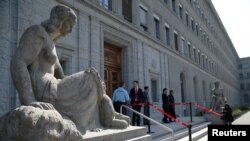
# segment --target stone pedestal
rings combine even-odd
[[[150,141],[151,139],[151,135],[147,134],[147,129],[146,127],[142,127],[130,126],[126,129],[121,130],[115,129],[110,129],[104,130],[100,132],[88,132],[83,136],[85,141],[122,141],[126,140],[141,141]]]
[[[210,124],[217,125],[222,125],[223,123],[224,122],[220,119],[221,118],[212,114],[204,114],[203,117],[208,121],[212,123]]]

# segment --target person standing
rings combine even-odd
[[[123,82],[121,82],[120,87],[116,89],[113,93],[112,101],[113,101],[115,111],[119,113],[120,113],[120,107],[123,105],[127,105],[130,100],[127,90],[123,89],[125,88],[125,83]],[[122,114],[126,115],[126,109],[124,108],[123,107]]]
[[[168,102],[169,114],[173,116],[175,119],[176,117],[175,111],[175,107],[174,103],[175,103],[174,97],[173,94],[174,96],[174,91],[172,90],[170,90],[170,92],[168,96]],[[169,118],[169,122],[172,122],[172,120],[173,119]]]
[[[144,87],[143,95],[143,99],[144,107],[143,112],[144,110],[144,115],[148,116],[149,117],[150,117],[149,104],[148,106],[149,100],[149,95],[148,97],[149,87],[147,86]],[[149,120],[148,120],[144,118],[143,119],[143,125],[148,125],[149,124]]]
[[[169,112],[168,111],[168,105],[169,107],[168,102],[167,88],[165,88],[163,89],[162,98],[162,103],[163,105],[162,106],[165,113]],[[162,120],[164,123],[168,123],[168,118],[165,114]]]
[[[135,80],[134,82],[133,80],[133,86],[134,86],[130,91],[130,96],[132,108],[138,112],[140,112],[141,108],[142,105],[140,105],[142,102],[142,89],[139,88],[139,82]],[[140,126],[140,115],[139,115],[135,113],[133,113],[132,118],[132,123],[133,127],[135,124],[135,122],[136,120],[137,126]]]
[[[228,105],[230,104],[225,104],[224,107],[223,111],[223,115],[222,120],[224,121],[224,125],[232,125],[232,123],[234,119],[232,115],[232,108]]]

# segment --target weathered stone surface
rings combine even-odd
[[[82,71],[69,76],[65,76],[61,66],[57,55],[54,41],[61,37],[66,35],[71,32],[73,27],[76,23],[76,15],[74,11],[68,7],[60,5],[54,7],[51,11],[50,18],[39,25],[32,25],[25,31],[20,39],[19,47],[16,50],[11,62],[11,74],[14,84],[17,89],[19,96],[21,105],[30,105],[20,107],[1,118],[2,125],[1,129],[3,130],[2,135],[3,140],[18,140],[55,141],[59,140],[76,141],[83,139],[81,134],[85,134],[87,130],[94,131],[100,131],[107,128],[124,129],[128,127],[130,121],[129,117],[121,115],[115,112],[110,98],[106,95],[105,84],[101,79],[97,71],[93,68]],[[67,121],[60,116],[67,117]],[[39,102],[46,102],[44,103],[37,103]]]
[[[0,141],[64,141],[62,140],[69,141],[83,141],[83,137],[81,133],[77,129],[74,123],[69,120],[63,118],[54,108],[51,104],[39,102],[35,102],[27,106],[23,106],[19,107],[0,118]]]

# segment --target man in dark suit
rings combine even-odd
[[[134,82],[133,80],[133,84],[134,86],[130,91],[130,96],[132,107],[132,108],[138,112],[140,112],[142,106],[140,105],[136,105],[142,103],[143,95],[142,89],[139,88],[139,82],[135,80]],[[132,119],[132,124],[134,127],[135,123],[135,119],[138,127],[139,125],[140,127],[140,116],[138,114],[134,113],[133,112]]]

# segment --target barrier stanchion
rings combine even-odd
[[[192,122],[192,103],[190,101],[189,105],[190,113],[190,122]]]
[[[189,141],[192,141],[192,130],[191,132],[192,125],[190,123],[188,127],[189,135]]]

